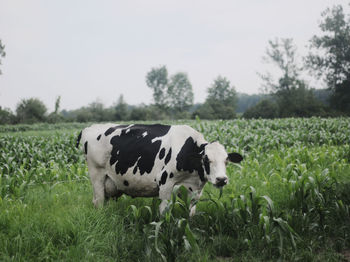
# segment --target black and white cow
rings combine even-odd
[[[93,202],[96,207],[104,203],[106,197],[120,197],[123,193],[133,197],[153,197],[158,196],[162,201],[160,205],[160,212],[163,213],[175,185],[184,185],[189,191],[194,192],[197,200],[201,195],[202,190],[207,180],[217,187],[222,187],[228,183],[226,172],[226,165],[227,161],[238,163],[244,158],[238,153],[227,154],[223,146],[217,142],[210,143],[206,141],[201,133],[186,125],[144,125],[140,124],[130,125],[96,124],[83,130],[79,135],[77,145],[82,141],[93,188]],[[190,214],[193,215],[195,211],[195,206],[192,206]]]

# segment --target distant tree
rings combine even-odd
[[[193,99],[194,97],[191,84],[186,73],[181,73],[181,72],[172,76],[169,83],[168,88],[169,106],[174,109],[175,112],[183,112],[188,110],[193,104]]]
[[[296,47],[293,43],[293,39],[289,38],[281,39],[269,40],[269,45],[266,51],[266,56],[263,57],[264,62],[269,63],[276,66],[280,71],[282,75],[276,83],[270,73],[263,74],[259,74],[259,75],[263,81],[262,87],[263,87],[265,91],[275,93],[282,93],[290,90],[304,84],[302,80],[299,79],[299,76],[302,70],[302,67],[297,65],[296,56]]]
[[[56,99],[55,105],[55,109],[54,113],[57,114],[59,113],[60,104],[61,98],[61,96],[58,96]]]
[[[306,59],[307,66],[320,78],[323,78],[333,93],[330,101],[332,107],[343,112],[350,114],[350,32],[350,15],[345,15],[342,5],[337,5],[332,8],[328,8],[321,14],[323,19],[319,26],[322,32],[321,36],[314,35],[310,42],[311,42],[310,48],[311,50]]]
[[[59,113],[60,104],[61,96],[58,96],[56,99],[55,104],[55,108],[54,112],[50,113],[47,118],[47,122],[51,123],[55,123],[62,122],[64,121],[64,117],[60,114]]]
[[[326,106],[329,106],[330,102],[330,98],[332,94],[332,91],[329,89],[323,88],[325,89],[314,89],[312,90],[314,95],[316,99]]]
[[[141,106],[136,106],[132,108],[129,118],[131,120],[139,121],[142,120],[148,120],[148,108],[144,105],[139,105]]]
[[[88,107],[83,107],[76,110],[72,110],[74,111],[70,112],[70,117],[73,121],[82,122],[87,122],[96,121],[95,117],[91,111]]]
[[[270,99],[264,99],[260,101],[255,105],[249,108],[244,112],[243,117],[248,119],[253,118],[263,118],[272,119],[278,117],[278,107],[276,103]]]
[[[208,95],[205,102],[205,106],[209,106],[209,113],[211,110],[212,119],[232,119],[236,117],[235,111],[237,104],[237,94],[234,87],[230,85],[230,81],[224,77],[218,76],[211,85],[208,89]]]
[[[155,105],[163,109],[167,108],[168,98],[168,72],[166,66],[161,66],[158,68],[152,68],[150,72],[147,73],[146,78],[146,82],[147,86],[153,90],[153,97]]]
[[[223,77],[219,75],[208,89],[208,95],[205,102],[199,107],[197,109],[192,115],[193,118],[197,115],[202,119],[232,119],[236,117],[235,111],[237,104],[237,94],[233,86],[230,85],[230,81]]]
[[[1,38],[0,41],[0,57],[5,57],[6,54],[4,50],[5,48],[5,47],[2,43]],[[0,74],[1,76],[2,72],[0,69]],[[1,64],[1,58],[0,60],[0,66]]]
[[[10,109],[5,108],[3,109],[0,105],[0,124],[14,124],[16,121],[15,116]]]
[[[118,101],[116,105],[115,106],[115,120],[122,121],[124,121],[128,119],[129,115],[128,106],[124,99],[124,96],[121,94],[118,99]]]
[[[43,102],[36,98],[30,98],[28,99],[22,99],[16,108],[16,114],[18,121],[18,122],[31,124],[37,122],[43,122],[47,119],[45,115],[47,111],[47,109]]]
[[[98,100],[96,100],[88,105],[88,108],[87,108],[90,112],[92,116],[92,120],[98,122],[104,121],[105,120],[105,116],[104,115],[105,111],[104,106],[102,102]]]
[[[277,81],[274,81],[270,73],[260,75],[263,81],[263,87],[273,95],[278,106],[279,112],[279,117],[302,116],[309,116],[309,112],[316,112],[319,108],[322,112],[321,104],[317,102],[311,90],[307,86],[306,82],[300,77],[302,71],[302,67],[298,65],[296,53],[296,47],[293,43],[292,39],[287,38],[285,39],[275,39],[275,41],[269,41],[269,46],[266,51],[265,61],[274,65],[280,70],[281,74]],[[308,109],[304,109],[306,105]],[[311,106],[315,108],[310,108]]]
[[[251,95],[243,93],[237,93],[237,107],[236,112],[239,113],[243,113],[249,108],[256,105],[259,102],[269,97],[269,95],[263,94],[251,94]]]

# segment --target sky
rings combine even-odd
[[[49,112],[53,111],[56,98],[61,95],[61,109],[76,109],[97,101],[101,102],[107,107],[113,105],[122,93],[128,104],[152,103],[152,90],[146,86],[145,76],[152,68],[166,65],[170,76],[178,72],[186,72],[193,88],[195,102],[204,102],[208,88],[218,75],[226,77],[238,92],[251,94],[260,92],[262,82],[257,73],[269,72],[278,77],[278,71],[262,61],[269,41],[278,38],[293,38],[298,50],[299,58],[307,54],[309,41],[313,35],[320,34],[319,24],[322,11],[338,3],[348,8],[348,0],[250,0],[246,1],[230,0],[172,0],[103,0],[99,1],[85,0],[62,0],[58,1],[36,0],[0,0],[0,38],[5,46],[6,57],[1,59],[0,92],[0,106],[14,110],[21,99],[38,98],[47,106]],[[314,82],[310,77],[309,82],[317,88],[323,87],[321,82]]]

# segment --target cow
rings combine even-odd
[[[162,200],[159,209],[162,215],[171,196],[174,186],[181,185],[194,194],[193,203],[200,198],[204,186],[208,181],[220,189],[228,183],[228,178],[226,174],[226,162],[240,163],[244,158],[238,153],[227,153],[224,147],[218,142],[207,142],[201,133],[186,125],[167,125],[155,124],[151,125],[139,124],[122,125],[110,124],[95,124],[82,130],[78,137],[76,147],[82,142],[93,189],[93,204],[97,207],[101,206],[107,198],[117,198],[124,194],[134,197],[158,197]],[[190,206],[190,215],[193,216],[195,212],[195,204]]]

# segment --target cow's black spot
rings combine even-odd
[[[87,149],[88,145],[88,143],[87,140],[84,144],[84,150],[86,155],[88,152],[88,147]]]
[[[100,140],[101,136],[101,133],[97,138],[97,140]]]
[[[126,180],[125,179],[123,183],[125,186],[129,186],[129,182]]]
[[[106,136],[107,136],[113,133],[115,130],[125,128],[129,126],[130,125],[117,125],[119,126],[112,127],[106,130],[104,134]]]
[[[77,149],[79,146],[79,145],[82,135],[82,131],[81,131],[78,136],[77,138],[76,147]]]
[[[164,155],[165,157],[165,148],[163,148],[160,150],[159,157],[160,160],[163,159]]]
[[[136,174],[137,170],[137,166],[135,166],[133,170],[133,174]]]
[[[209,159],[207,155],[206,154],[203,161],[204,161],[205,172],[206,170],[207,175],[211,174],[210,173],[210,163]]]
[[[164,161],[165,165],[167,165],[171,158],[172,149],[170,148],[167,155],[165,159],[165,163]]]
[[[205,177],[204,176],[204,171],[202,163],[202,157],[204,148],[206,144],[203,144],[199,146],[197,144],[193,139],[192,137],[189,137],[185,142],[177,156],[176,159],[177,162],[176,167],[178,171],[186,171],[192,173],[193,171],[197,171],[201,181],[206,181]]]
[[[128,128],[129,129],[124,128],[119,135],[113,136],[110,141],[111,145],[113,146],[110,161],[110,165],[115,164],[115,172],[122,175],[126,173],[128,169],[136,164],[137,167],[141,175],[151,172],[157,155],[161,146],[161,140],[151,141],[156,138],[160,138],[168,133],[170,126],[156,124],[154,125],[134,125]]]
[[[169,176],[171,178],[175,175],[171,172]]]
[[[193,191],[193,190],[190,186],[189,189],[192,193]]]
[[[163,185],[166,183],[167,177],[168,175],[166,171],[165,170],[162,174],[160,182],[160,185],[164,184]]]

